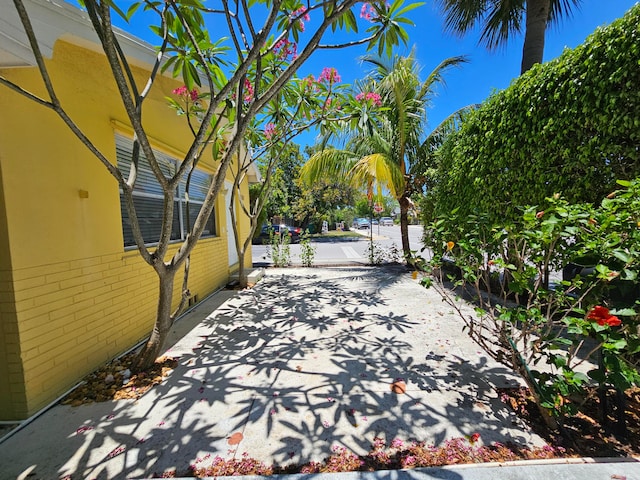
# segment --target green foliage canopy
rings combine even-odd
[[[507,89],[491,96],[480,108],[470,113],[457,132],[448,137],[437,154],[438,165],[434,175],[431,194],[437,213],[446,213],[458,208],[460,213],[488,213],[496,218],[516,214],[518,206],[542,203],[545,198],[560,192],[568,201],[597,203],[614,188],[616,179],[628,180],[640,175],[640,5],[636,5],[623,17],[605,28],[598,29],[580,46],[573,50],[567,50],[556,60],[537,66],[519,78]]]

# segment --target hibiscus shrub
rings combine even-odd
[[[556,194],[540,206],[524,208],[518,220],[493,221],[490,216],[454,214],[438,218],[425,229],[425,240],[435,255],[429,265],[432,271],[453,282],[455,294],[469,297],[477,304],[476,315],[469,315],[447,287],[430,277],[425,277],[424,284],[439,289],[448,303],[458,310],[470,335],[490,356],[518,372],[527,384],[541,409],[551,425],[555,427],[555,417],[576,411],[586,397],[587,387],[597,384],[623,389],[638,383],[639,323],[638,309],[640,305],[637,276],[640,262],[640,179],[630,182],[619,182],[624,188],[609,195],[598,208],[588,204],[571,204]],[[595,259],[592,268],[574,271],[573,275],[563,278],[561,272],[570,262],[585,258]]]

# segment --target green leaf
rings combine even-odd
[[[107,2],[110,6],[118,15],[119,16],[126,21],[130,20],[129,19],[128,15],[114,2],[116,1],[107,0]]]
[[[433,279],[430,277],[424,277],[421,281],[421,285],[428,289],[429,288],[433,285]]]
[[[574,378],[578,381],[575,383],[581,384],[586,383],[589,381],[589,377],[585,374],[581,372],[575,372],[574,374]]]
[[[630,308],[624,308],[622,309],[614,309],[609,312],[613,315],[620,316],[628,316],[632,317],[636,316],[636,312],[634,309]]]
[[[614,256],[620,260],[625,263],[629,263],[633,261],[633,257],[631,256],[626,252],[622,250],[618,249],[617,249],[612,252]]]
[[[353,12],[354,11],[349,10],[349,11],[345,13],[344,18],[347,29],[353,31],[357,33],[358,29],[357,20]]]
[[[127,23],[139,8],[142,4],[139,2],[134,2],[129,8],[126,13],[126,17]]]
[[[541,406],[546,409],[549,410],[553,411],[555,408],[555,404],[552,402],[546,400],[542,402],[541,401]]]
[[[397,12],[395,15],[398,16],[402,15],[410,11],[425,5],[427,3],[421,2],[416,2],[418,3],[413,3],[406,6]]]
[[[620,351],[624,349],[627,345],[627,340],[623,338],[607,342],[603,344],[603,348],[610,350],[616,351]]]

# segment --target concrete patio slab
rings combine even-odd
[[[375,437],[441,444],[444,440],[479,432],[484,442],[512,441],[531,446],[545,443],[530,431],[498,400],[495,388],[518,385],[518,380],[509,370],[489,358],[463,333],[461,320],[430,290],[426,290],[403,268],[344,267],[340,268],[267,270],[265,278],[252,289],[232,292],[224,291],[193,310],[174,327],[183,337],[168,348],[167,354],[179,358],[179,365],[168,378],[137,401],[118,401],[74,407],[57,404],[0,444],[0,479],[117,478],[143,478],[173,470],[184,473],[191,464],[206,465],[213,457],[238,458],[244,453],[267,464],[320,461],[331,453],[331,446],[343,446],[357,453],[366,453]],[[392,384],[398,380],[406,383],[406,393],[393,393]]]

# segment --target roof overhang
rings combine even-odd
[[[86,12],[62,0],[22,0],[28,13],[42,53],[46,58],[51,58],[55,42],[60,39],[79,45],[90,50],[102,52],[100,43]],[[2,0],[0,4],[0,68],[36,66],[35,60],[28,39],[13,3],[7,0]],[[149,44],[119,29],[114,29],[126,56],[133,63],[143,67],[153,64],[155,57],[155,52]]]
[[[262,178],[260,173],[255,163],[256,162],[252,162],[247,171],[247,176],[249,184],[253,184],[260,183],[262,182]]]

